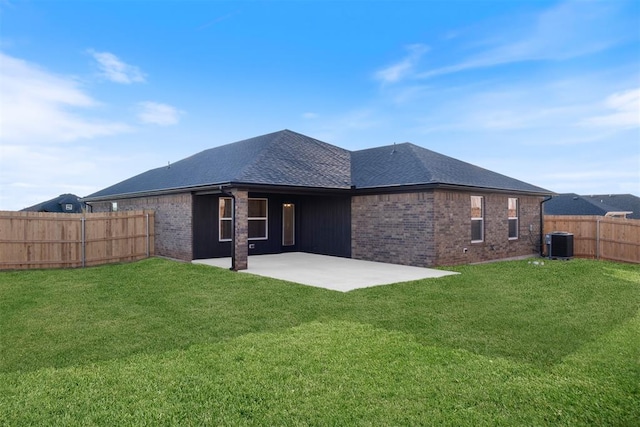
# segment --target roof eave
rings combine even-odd
[[[195,193],[200,195],[207,194],[219,193],[224,189],[237,188],[241,188],[253,191],[300,192],[325,193],[346,193],[351,191],[351,187],[318,187],[306,186],[266,184],[246,182],[220,182],[193,186],[177,187],[173,188],[123,193],[93,197],[87,197],[79,199],[83,202],[88,203],[120,200],[124,199],[148,197],[158,196],[181,193]]]
[[[135,198],[158,196],[164,195],[197,191],[201,189],[207,189],[224,187],[229,185],[229,183],[215,183],[213,184],[208,184],[193,186],[176,187],[172,188],[123,193],[92,197],[89,196],[79,199],[84,202],[87,203],[117,200]]]
[[[461,191],[490,192],[494,193],[515,194],[523,194],[535,196],[552,196],[558,194],[544,189],[543,191],[486,187],[467,185],[440,183],[435,182],[433,183],[420,183],[398,184],[393,184],[381,186],[359,187],[354,188],[358,192],[373,193],[378,191],[393,192],[405,192],[432,189],[447,189]]]

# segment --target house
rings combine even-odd
[[[285,130],[206,150],[165,167],[150,170],[83,198],[94,211],[149,209],[155,210],[156,254],[186,260],[233,256],[233,269],[246,269],[248,255],[297,251],[416,266],[452,265],[529,255],[538,251],[540,239],[541,203],[550,191],[437,153],[410,143],[397,144],[356,151],[350,151],[289,130]]]
[[[62,194],[62,195],[47,201],[22,209],[22,211],[37,212],[71,213],[81,213],[85,206],[78,196],[71,194]]]
[[[585,215],[608,216],[624,217],[631,219],[640,219],[640,198],[631,194],[588,195],[579,195],[572,193],[567,193],[555,196],[550,200],[544,203],[544,214],[549,215],[571,215],[576,216]]]

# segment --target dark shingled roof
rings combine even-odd
[[[632,212],[632,214],[628,214],[626,218],[640,219],[640,198],[636,196],[629,194],[595,195],[579,195],[572,193],[561,194],[544,203],[544,213],[548,215],[594,215],[603,216],[610,212]]]
[[[77,195],[71,194],[62,194],[62,195],[26,208],[22,209],[22,211],[37,212],[70,213],[81,213],[84,207],[84,204]],[[66,209],[67,205],[71,205],[73,209],[69,210]]]
[[[508,177],[409,143],[403,143],[352,152],[352,176],[354,185],[358,188],[372,188],[407,185],[432,184],[446,184],[458,186],[479,187],[493,189],[549,194],[548,190]]]
[[[352,152],[289,130],[285,130],[206,150],[168,166],[151,170],[89,195],[85,199],[90,201],[110,197],[229,184],[256,184],[331,189],[370,188],[432,184],[444,184],[543,194],[551,193],[546,190],[434,152],[409,143]]]
[[[99,198],[108,196],[207,186],[231,183],[260,184],[350,189],[350,156],[349,151],[288,130],[285,130],[229,144],[206,150],[167,166],[148,171],[90,195],[86,199]]]

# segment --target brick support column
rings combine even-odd
[[[234,262],[231,268],[236,271],[248,269],[248,192],[244,190],[231,190],[235,198],[234,223],[234,237],[233,244]]]

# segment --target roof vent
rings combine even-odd
[[[396,144],[394,141],[393,148],[390,154],[395,154],[396,152],[396,147],[395,149]]]

